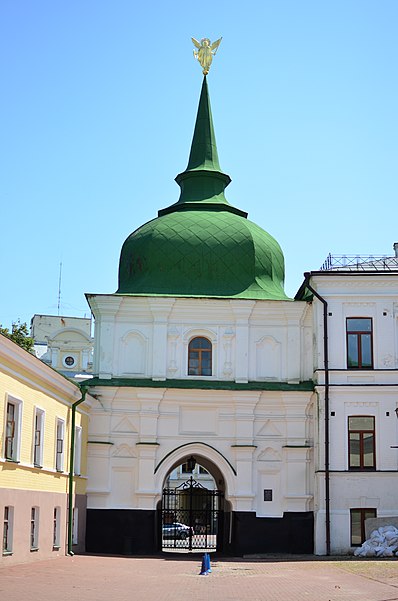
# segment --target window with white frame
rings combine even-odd
[[[36,407],[34,417],[34,424],[33,447],[33,463],[35,467],[42,467],[43,463],[44,422],[44,411]]]
[[[72,521],[72,544],[77,546],[78,542],[78,508],[74,507],[76,508],[73,508]]]
[[[82,428],[79,426],[75,426],[75,433],[74,456],[74,475],[81,475],[81,456],[82,434]]]
[[[60,547],[60,517],[61,509],[59,506],[55,507],[54,506],[53,519],[53,549],[59,549]]]
[[[6,407],[4,446],[4,457],[10,461],[19,461],[20,432],[21,424],[22,405],[21,401],[8,397]]]
[[[64,446],[65,426],[65,422],[61,419],[57,419],[56,426],[56,460],[55,462],[56,466],[56,470],[61,473],[64,469]]]
[[[9,506],[4,507],[3,532],[3,550],[2,548],[3,555],[10,554],[12,551],[13,529],[13,507]]]
[[[31,508],[30,538],[30,550],[33,551],[38,549],[39,533],[39,508],[35,506]]]

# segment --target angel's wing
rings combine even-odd
[[[196,47],[198,49],[199,49],[201,48],[201,44],[196,39],[192,37],[191,39],[193,43]]]
[[[222,37],[220,38],[211,45],[211,50],[215,50],[216,51],[222,40]]]

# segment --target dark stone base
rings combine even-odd
[[[253,554],[279,553],[284,554],[312,554],[314,546],[314,524],[312,512],[285,512],[282,518],[270,518],[258,517],[252,512],[234,512],[232,517],[233,523],[231,544],[228,551],[238,556]]]
[[[86,551],[92,553],[134,555],[153,555],[159,551],[157,539],[158,523],[157,511],[148,510],[95,509],[87,509],[86,539]]]
[[[270,553],[313,554],[313,512],[285,513],[282,518],[259,518],[252,512],[224,513],[225,518],[224,525],[220,525],[220,532],[217,551],[237,556]],[[159,512],[150,510],[91,509],[87,511],[86,550],[92,553],[134,555],[152,555],[160,552],[160,539],[161,525]],[[232,514],[232,539],[229,543],[228,536]]]

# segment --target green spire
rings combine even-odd
[[[180,198],[176,203],[158,212],[159,216],[182,210],[225,210],[247,218],[247,213],[230,205],[223,194],[226,187],[231,181],[231,177],[221,171],[219,162],[208,90],[206,76],[204,76],[191,148],[188,165],[185,171],[177,175],[175,179],[181,189]]]
[[[188,164],[186,171],[195,170],[208,170],[221,172],[218,156],[209,96],[206,75],[203,81],[197,116]]]

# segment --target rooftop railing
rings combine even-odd
[[[343,271],[390,271],[398,269],[398,257],[390,257],[383,255],[335,255],[329,254],[320,268],[321,271],[328,271],[332,270]]]

